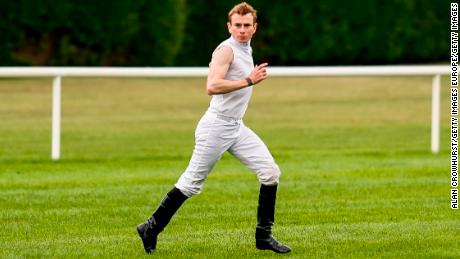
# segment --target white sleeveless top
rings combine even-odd
[[[239,119],[243,118],[246,110],[253,90],[253,86],[250,86],[224,94],[219,94],[213,95],[208,111],[230,117]],[[224,46],[230,47],[233,51],[233,60],[224,79],[229,80],[242,80],[249,76],[254,67],[252,55],[252,49],[249,42],[247,43],[240,43],[231,37],[230,38],[222,42],[214,51]]]

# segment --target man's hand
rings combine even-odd
[[[254,83],[252,84],[256,84],[264,80],[268,77],[266,70],[266,68],[268,65],[268,63],[263,63],[259,65],[256,65],[249,75],[249,79]]]

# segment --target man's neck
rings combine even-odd
[[[251,40],[250,40],[247,42],[240,42],[233,37],[232,35],[230,38],[234,43],[243,47],[249,47],[250,45]]]

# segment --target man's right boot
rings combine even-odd
[[[158,234],[163,231],[164,228],[169,222],[175,213],[183,203],[188,197],[183,194],[180,190],[174,187],[172,190],[167,193],[154,213],[148,218],[146,222],[142,223],[137,226],[137,230],[139,235],[142,240],[144,248],[147,253],[151,253],[156,249],[157,239]]]

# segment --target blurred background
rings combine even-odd
[[[178,0],[78,0],[0,0],[0,32],[0,66],[207,66],[212,52],[217,44],[228,37],[226,25],[228,12],[238,1]],[[252,42],[255,62],[267,61],[272,65],[360,65],[432,63],[449,62],[449,42],[450,6],[433,0],[350,0],[346,1],[328,0],[316,1],[294,0],[274,0],[268,1],[255,0],[247,2],[258,10],[258,30]]]

